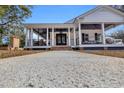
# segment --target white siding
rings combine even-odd
[[[105,8],[101,8],[96,11],[92,13],[81,19],[80,18],[80,22],[124,22],[124,17],[112,11]]]
[[[89,40],[93,40],[94,42],[95,38],[95,33],[102,34],[102,31],[100,30],[81,30],[81,33],[84,33],[89,35]]]

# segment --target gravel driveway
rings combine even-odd
[[[122,58],[108,57],[91,54],[82,53],[71,51],[49,51],[51,52],[47,52],[29,55],[25,56],[10,58],[4,59],[0,59],[0,87],[36,87],[40,88],[47,87],[124,87],[124,59]]]

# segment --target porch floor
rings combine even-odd
[[[28,49],[46,49],[59,50],[71,50],[76,48],[81,49],[83,48],[86,49],[84,48],[89,49],[90,48],[95,49],[99,48],[100,49],[108,48],[109,50],[109,48],[118,49],[124,49],[124,45],[120,45],[110,44],[103,45],[105,44],[95,44],[91,45],[85,44],[86,45],[82,45],[70,46],[65,45],[53,46],[27,46],[23,48]]]
[[[88,47],[124,47],[124,44],[122,45],[109,44],[104,44],[106,45],[102,44],[96,44],[88,45],[90,44],[85,44],[83,45],[72,46],[70,47],[75,48]]]

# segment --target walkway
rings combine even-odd
[[[101,56],[90,54],[82,53],[71,51],[49,51],[51,52],[47,52],[29,55],[25,56],[10,58],[4,59],[0,59],[0,87],[41,87],[39,88],[46,87],[124,87],[124,59],[120,58],[108,57]]]

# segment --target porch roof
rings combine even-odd
[[[74,24],[66,23],[68,24],[60,23],[27,23],[23,25],[28,28],[73,28],[74,26]]]

